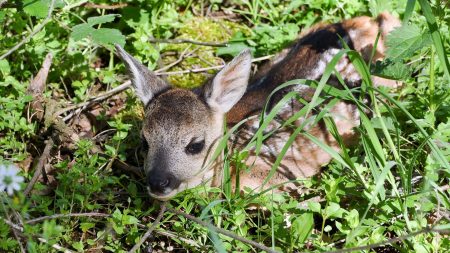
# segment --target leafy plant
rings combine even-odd
[[[162,72],[184,71],[221,65],[244,48],[251,48],[255,56],[274,54],[297,38],[297,34],[318,21],[333,22],[360,15],[374,16],[386,10],[403,18],[404,26],[392,31],[387,40],[388,49],[385,60],[369,67],[355,51],[343,50],[327,67],[323,79],[318,82],[302,80],[318,90],[311,103],[286,122],[286,127],[316,105],[324,108],[310,122],[322,120],[330,133],[338,139],[337,129],[327,110],[334,102],[342,100],[356,104],[361,118],[358,142],[352,147],[343,146],[341,154],[298,128],[294,133],[313,140],[334,158],[320,176],[296,181],[301,190],[297,196],[276,193],[269,189],[259,193],[246,189],[244,194],[233,192],[230,183],[222,189],[203,186],[181,193],[170,202],[170,206],[234,233],[282,252],[314,251],[320,252],[345,248],[371,246],[363,251],[446,252],[450,250],[450,242],[447,236],[437,236],[437,232],[448,232],[449,226],[444,214],[450,207],[448,184],[450,154],[449,23],[450,11],[446,2],[408,1],[302,1],[255,0],[249,1],[158,1],[154,0],[100,1],[55,1],[55,7],[41,30],[36,30],[47,17],[51,0],[0,1],[0,161],[18,165],[26,182],[19,184],[24,190],[37,171],[37,163],[48,138],[63,138],[54,146],[30,195],[18,190],[10,196],[0,191],[0,252],[19,252],[21,246],[28,252],[56,252],[55,245],[75,251],[126,252],[138,242],[153,222],[158,207],[147,195],[145,180],[121,169],[121,161],[135,167],[141,166],[139,125],[143,116],[143,108],[131,91],[119,93],[101,103],[92,103],[92,99],[125,83],[124,66],[114,55],[112,44],[121,44],[151,69],[159,69],[158,59],[167,67]],[[144,247],[163,252],[184,249],[194,252],[259,252],[257,248],[224,235],[181,216],[166,212]],[[33,119],[29,105],[33,98],[27,89],[49,51],[54,56],[43,94],[46,113],[62,113],[57,116],[47,116],[50,127]],[[346,53],[365,81],[361,89],[334,90],[327,82],[338,61]],[[223,139],[219,145],[225,151],[225,179],[229,179],[231,166],[244,170],[250,169],[242,162],[248,155],[248,149],[232,150]],[[206,73],[170,74],[169,79],[178,87],[196,87],[215,73],[211,70]],[[267,134],[267,123],[277,115],[274,109],[266,114],[260,128],[247,147],[260,148]],[[403,83],[401,88],[389,91],[371,86],[372,75],[398,79]],[[229,44],[224,47],[172,43],[170,39]],[[2,57],[34,31],[38,32],[22,46]],[[290,92],[276,108],[299,96]],[[11,222],[21,227],[20,235],[16,237]],[[229,137],[238,127],[226,133]],[[369,99],[370,107],[364,106]]]
[[[99,27],[103,24],[112,22],[119,15],[115,14],[110,14],[96,17],[91,17],[87,19],[87,23],[80,24],[72,27],[71,37],[76,41],[86,38],[91,38],[93,42],[100,44],[108,45],[116,43],[124,47],[125,41],[125,37],[118,29],[104,28]],[[93,26],[98,26],[97,30]]]

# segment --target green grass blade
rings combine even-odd
[[[444,45],[443,44],[442,40],[436,20],[435,16],[434,16],[429,2],[425,0],[419,0],[419,3],[422,9],[423,14],[425,17],[427,21],[428,26],[430,30],[433,42],[436,49],[436,53],[437,53],[440,60],[443,65],[445,73],[446,73],[448,80],[450,80],[450,64],[448,60]]]

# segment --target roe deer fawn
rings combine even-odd
[[[400,24],[398,20],[387,13],[383,13],[374,19],[364,16],[329,25],[318,25],[312,28],[290,47],[284,50],[269,63],[262,67],[248,85],[251,71],[251,51],[244,50],[199,89],[191,90],[176,88],[161,79],[116,44],[118,54],[125,64],[130,74],[135,91],[145,106],[145,114],[141,134],[146,152],[144,166],[149,194],[156,199],[165,200],[186,189],[197,186],[202,183],[217,186],[221,184],[223,164],[219,159],[212,161],[212,156],[224,132],[224,119],[230,127],[244,119],[248,119],[233,138],[233,143],[240,149],[258,129],[259,118],[249,116],[261,114],[269,94],[278,86],[292,79],[319,79],[328,63],[343,47],[342,40],[352,49],[358,51],[367,62],[375,51],[372,61],[382,59],[385,50],[384,41],[387,33]],[[289,148],[275,174],[268,182],[267,187],[294,179],[309,177],[319,172],[321,167],[331,161],[331,156],[308,138],[299,134]],[[258,156],[251,150],[247,163],[251,167],[250,172],[239,172],[240,185],[254,189],[259,188],[268,174],[275,159],[294,130],[289,128],[277,131],[265,141]],[[355,105],[345,102],[338,102],[329,111],[345,143],[350,143],[356,136],[352,129],[359,124],[359,115]],[[354,87],[361,84],[361,78],[348,58],[344,56],[339,61],[335,68],[349,85]],[[306,126],[306,131],[334,149],[339,151],[339,144],[321,124]],[[304,85],[295,85],[284,88],[274,95],[270,104],[276,104],[288,91],[298,91],[303,98],[309,100],[314,93],[314,89]],[[286,120],[305,105],[294,99],[278,113],[277,119]],[[287,191],[296,190],[296,183],[283,184],[280,190]],[[274,129],[281,124],[275,119],[268,128]],[[382,84],[383,79],[378,79],[373,82],[377,84],[392,85],[391,81]],[[297,127],[306,119],[300,118],[293,124]],[[374,47],[378,34],[380,34],[378,44]]]

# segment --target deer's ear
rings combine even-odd
[[[145,66],[129,54],[119,45],[115,43],[115,47],[118,55],[122,60],[125,64],[131,78],[131,81],[137,95],[140,98],[144,105],[148,104],[154,96],[170,88],[170,85],[163,80],[159,78],[151,71]]]
[[[204,92],[204,97],[208,105],[214,110],[218,112],[225,113],[229,111],[242,97],[246,90],[251,70],[251,55],[250,50],[246,49],[237,56],[220,71],[214,78],[211,83],[206,86]]]

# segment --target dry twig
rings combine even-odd
[[[132,253],[139,249],[140,247],[147,239],[151,234],[156,227],[160,222],[163,216],[166,209],[166,204],[167,203],[163,202],[161,204],[159,213],[157,217],[148,230],[139,241],[138,243],[133,246],[133,248],[127,253]]]
[[[188,52],[188,51],[191,47],[191,45],[189,45],[181,54],[177,60],[163,67],[162,67],[155,71],[155,73],[157,73],[162,72],[171,68],[181,62],[187,57],[193,54],[199,48],[192,50],[194,51]]]
[[[125,171],[130,172],[139,177],[139,178],[143,178],[143,172],[141,168],[134,166],[132,166],[116,158],[113,162],[113,166]]]
[[[210,70],[214,70],[221,69],[226,65],[219,65],[215,66],[202,68],[192,69],[178,71],[168,72],[160,72],[156,74],[158,75],[174,75],[190,73],[194,73],[205,72]],[[253,59],[252,62],[257,62],[265,60],[267,60],[273,57],[273,55],[269,55],[267,56],[261,57]]]
[[[33,100],[29,104],[29,108],[33,110],[33,114],[27,118],[31,122],[33,115],[36,115],[37,120],[42,120],[44,113],[44,106],[43,104],[44,100],[43,93],[45,89],[47,77],[49,72],[52,61],[53,55],[50,53],[48,53],[45,58],[41,68],[35,77],[31,81],[27,89],[27,93],[33,96]]]
[[[169,207],[167,207],[168,211],[172,212],[178,215],[185,217],[185,218],[201,225],[217,233],[219,233],[234,239],[253,246],[258,249],[261,250],[265,251],[269,253],[273,253],[278,252],[266,246],[259,243],[242,237],[232,232],[215,226],[198,218],[188,214],[176,209]]]
[[[161,229],[155,229],[154,232],[161,235],[171,238],[174,238],[187,244],[195,248],[199,248],[201,247],[198,243],[194,241],[180,236],[172,232],[163,230]],[[142,225],[142,226],[146,227],[143,225]]]
[[[72,112],[63,118],[64,121],[67,121],[77,114],[81,111],[93,105],[119,93],[131,87],[131,81],[127,81],[122,84],[111,90],[103,93],[97,96],[93,97],[88,100],[84,102],[69,106],[57,112],[54,116],[58,116],[70,111],[75,110],[77,111]],[[157,75],[170,75],[190,73],[197,73],[212,70],[220,69],[224,67],[224,65],[220,65],[216,66],[187,70],[170,72],[157,72],[160,70],[156,70],[155,73]],[[273,57],[273,55],[266,56],[253,59],[252,62],[257,62],[267,60]]]
[[[179,44],[192,44],[205,46],[218,47],[225,47],[229,45],[226,43],[206,42],[197,41],[188,39],[161,39],[149,38],[149,42],[156,43],[160,43]]]
[[[109,10],[113,10],[123,8],[129,5],[126,3],[121,3],[109,5],[105,4],[97,4],[88,2],[88,3],[85,4],[84,7],[89,8],[102,9]]]
[[[57,214],[46,216],[40,217],[33,219],[25,221],[25,224],[35,224],[46,220],[62,218],[73,217],[108,217],[112,216],[110,214],[100,213],[92,212],[94,213],[75,213],[61,214]]]
[[[7,0],[0,0],[0,9],[1,9],[3,5],[7,3]]]
[[[436,229],[433,227],[427,227],[423,229],[415,232],[414,232],[401,236],[400,236],[381,242],[368,245],[355,247],[351,248],[347,248],[323,252],[326,253],[341,253],[354,252],[373,249],[381,246],[388,245],[401,241],[403,241],[411,237],[418,236],[416,235],[427,233],[439,233],[446,232],[443,230]]]
[[[55,0],[52,0],[50,4],[48,12],[46,18],[26,37],[12,48],[9,50],[4,54],[0,56],[0,60],[4,59],[5,58],[21,47],[23,45],[26,43],[41,30],[42,30],[47,23],[51,20],[52,13],[54,8]]]
[[[50,155],[51,148],[52,148],[54,143],[52,138],[50,138],[46,141],[46,145],[42,154],[41,157],[40,157],[33,176],[32,178],[26,187],[24,191],[24,195],[28,195],[31,191],[34,185],[37,181],[43,172],[45,163]]]
[[[123,91],[131,87],[131,81],[127,81],[122,84],[110,90],[90,99],[84,102],[74,105],[65,108],[57,112],[56,112],[55,116],[58,116],[66,112],[77,109],[76,111],[66,116],[63,120],[66,121],[70,119],[82,110],[87,108],[98,102],[102,101]]]
[[[49,244],[51,243],[47,240],[41,237],[33,235],[35,236],[32,237],[38,238],[36,239],[44,243],[48,244],[53,248],[59,251],[61,251],[65,253],[72,253],[74,252],[70,250],[61,246],[58,244]],[[25,237],[25,235],[23,235],[24,229],[23,227],[16,224],[0,216],[0,220],[4,220],[2,221],[9,226],[21,235],[21,236]]]

